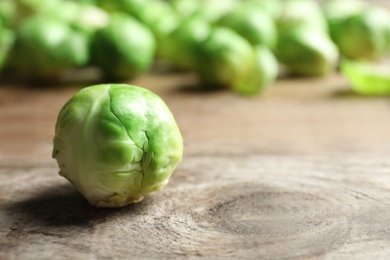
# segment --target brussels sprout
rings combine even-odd
[[[105,84],[88,87],[81,90],[66,103],[60,112],[56,123],[53,152],[53,156],[57,161],[60,169],[59,174],[69,180],[85,197],[91,205],[99,207],[120,207],[133,203],[141,201],[144,195],[160,189],[167,185],[170,176],[181,160],[183,151],[183,143],[181,134],[172,114],[162,99],[148,90],[135,86],[123,84]]]
[[[16,38],[9,63],[10,67],[18,72],[20,76],[27,78],[41,81],[50,80],[58,80],[61,72],[65,69],[84,66],[89,61],[88,41],[85,35],[72,29],[64,22],[54,18],[41,15],[37,15],[26,18],[16,32]]]
[[[322,10],[316,1],[312,0],[286,0],[283,5],[280,15],[277,21],[279,31],[287,30],[292,27],[299,26],[303,25],[312,27],[318,30],[324,31],[324,32],[328,30],[327,22]]]
[[[343,56],[350,59],[366,59],[375,60],[382,57],[388,53],[390,46],[390,13],[383,8],[377,7],[369,7],[367,8],[362,8],[360,12],[356,12],[360,9],[353,9],[357,11],[351,13],[347,13],[344,17],[341,15],[329,17],[330,34]]]
[[[203,83],[208,86],[229,86],[236,83],[246,76],[252,65],[253,53],[253,48],[245,39],[230,29],[216,27],[211,31],[207,39],[196,48],[196,68]]]
[[[195,48],[205,40],[208,36],[210,29],[210,25],[202,18],[196,15],[195,15],[183,20],[177,28],[173,30],[167,39],[165,52],[165,56],[173,66],[178,69],[194,69],[195,65]]]
[[[302,76],[322,76],[327,74],[336,69],[339,56],[337,48],[326,33],[317,30],[312,27],[298,26],[284,31],[279,37],[276,53],[279,61],[286,66],[288,71],[294,74]]]
[[[275,56],[269,48],[265,46],[258,45],[254,47],[254,57],[253,66],[244,79],[232,85],[232,89],[236,92],[245,95],[255,95],[263,91],[265,87],[266,87],[273,83],[276,79],[279,71],[278,62]]]
[[[374,64],[366,62],[356,61],[350,61],[346,60],[341,63],[341,72],[347,77],[353,88],[356,92],[363,95],[376,96],[383,96],[390,95],[390,74],[389,65],[384,65]]]
[[[160,0],[119,0],[115,1],[109,0],[102,0],[100,6],[111,12],[125,12],[130,15],[136,18],[150,29],[153,33],[157,43],[156,50],[156,54],[164,56],[165,54],[165,50],[166,46],[163,44],[166,42],[167,36],[177,25],[180,19],[169,4]]]
[[[264,87],[275,79],[277,72],[277,63],[272,54],[266,47],[256,47],[256,50],[241,36],[230,29],[217,27],[213,29],[206,40],[197,47],[196,52],[196,70],[199,75],[203,85],[209,87],[229,87],[233,90],[241,94],[252,95],[259,93]]]
[[[153,61],[155,50],[155,41],[153,35],[149,29],[135,19],[124,13],[112,13],[110,22],[106,27],[96,31],[91,47],[92,63],[100,68],[106,78],[116,80],[125,80],[134,77],[147,70],[151,65]]]
[[[248,5],[242,5],[241,7],[223,16],[218,22],[219,25],[228,27],[232,29],[249,41],[253,45],[265,45],[271,48],[275,47],[277,39],[277,31],[275,23],[272,17],[262,9],[259,7]]]

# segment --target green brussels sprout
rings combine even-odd
[[[9,61],[9,67],[17,72],[21,77],[40,81],[53,80],[58,80],[62,71],[69,68],[80,67],[86,65],[89,59],[88,41],[85,35],[72,29],[64,21],[51,17],[40,15],[35,15],[24,20],[16,32],[16,38]]]
[[[170,5],[164,1],[158,0],[119,0],[115,1],[109,0],[102,0],[100,4],[103,8],[111,12],[124,12],[136,18],[150,29],[153,33],[156,40],[156,54],[164,57],[166,45],[165,44],[167,36],[178,24],[179,18]]]
[[[339,48],[340,52],[345,58],[352,59],[361,59],[376,60],[384,56],[389,52],[390,44],[390,14],[386,9],[378,7],[367,7],[369,8],[353,9],[355,12],[348,13],[344,16],[341,15],[329,17],[330,34],[333,40]]]
[[[318,30],[324,31],[328,31],[327,21],[323,12],[321,8],[317,2],[313,0],[286,0],[282,7],[283,7],[277,21],[278,30],[280,31],[287,30],[292,27],[304,25],[306,26],[310,26]]]
[[[54,145],[52,156],[56,159],[60,169],[59,174],[69,180],[88,201],[92,205],[98,207],[120,207],[133,203],[141,201],[145,195],[166,186],[172,173],[181,160],[183,151],[183,142],[181,134],[173,116],[163,100],[155,94],[143,88],[125,84],[103,84],[85,88],[81,90],[67,102],[59,113],[55,129]]]
[[[309,26],[299,26],[286,30],[281,35],[280,33],[276,52],[278,59],[287,69],[291,73],[300,76],[323,76],[333,71],[337,67],[339,56],[336,45],[332,42],[328,34]]]
[[[195,54],[196,56],[196,69],[202,81],[202,83],[208,86],[229,86],[240,80],[247,75],[247,71],[251,70],[253,55],[253,48],[245,39],[230,29],[217,27],[212,29],[206,40],[197,46]]]
[[[211,87],[229,87],[234,91],[241,94],[252,95],[258,93],[263,89],[264,85],[270,83],[274,77],[274,70],[277,65],[276,61],[273,57],[271,52],[259,47],[255,50],[247,40],[230,29],[221,27],[216,27],[210,33],[207,39],[196,48],[196,70],[204,86]]]
[[[373,64],[373,63],[358,61],[344,60],[341,64],[340,68],[343,75],[345,75],[351,84],[353,89],[358,93],[362,95],[373,96],[385,96],[390,95],[390,74],[389,65]]]
[[[167,41],[165,52],[165,57],[171,64],[174,68],[179,69],[194,69],[195,65],[195,54],[195,48],[205,40],[208,36],[210,29],[209,23],[202,18],[196,15],[195,15],[183,20],[178,27],[169,34]]]
[[[273,49],[276,45],[277,39],[277,29],[274,21],[272,17],[267,13],[263,9],[256,6],[246,5],[242,5],[241,7],[230,12],[222,17],[218,22],[219,25],[228,27],[232,29],[249,41],[253,45],[265,45]]]
[[[125,80],[134,77],[147,70],[152,64],[155,52],[155,40],[152,33],[149,29],[134,18],[124,13],[112,13],[110,22],[107,26],[96,31],[91,48],[91,53],[92,63],[101,69],[104,75],[107,79],[118,80]]]
[[[269,48],[265,46],[258,45],[254,47],[254,61],[252,69],[248,72],[247,76],[243,80],[232,85],[232,89],[236,92],[241,94],[250,96],[255,95],[260,93],[268,86],[274,82],[277,78],[279,70],[278,62],[274,54]]]

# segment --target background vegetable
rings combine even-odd
[[[69,68],[84,66],[89,61],[88,41],[87,37],[82,33],[72,29],[63,21],[52,17],[35,15],[24,20],[16,32],[16,38],[8,64],[10,68],[18,72],[19,76],[24,77],[28,79],[42,81],[57,80],[62,71]]]
[[[296,75],[307,76],[323,76],[335,70],[338,63],[338,59],[339,57],[337,48],[328,35],[321,31],[316,30],[312,27],[302,26],[298,26],[285,31],[280,36],[277,48],[277,56],[280,62],[285,65],[289,72]]]
[[[383,65],[372,63],[367,62],[355,61],[344,60],[341,64],[341,71],[347,78],[351,84],[352,88],[358,93],[363,95],[374,96],[381,96],[390,95],[390,74],[389,65]]]
[[[337,45],[342,55],[347,58],[352,59],[368,59],[373,60],[381,58],[389,52],[390,46],[390,13],[385,9],[378,7],[370,7],[364,8],[360,5],[359,5],[349,11],[338,15],[329,15],[330,34],[332,38]],[[331,10],[328,6],[328,14],[331,14]]]
[[[122,80],[131,78],[149,69],[153,61],[155,50],[155,41],[153,35],[149,29],[135,19],[124,13],[111,14],[111,20],[107,26],[97,31],[93,40],[92,47],[92,63],[100,68],[107,79],[116,80]]]
[[[275,71],[276,63],[271,52],[263,49],[267,47],[253,49],[253,46],[241,36],[231,30],[226,28],[216,27],[210,32],[209,36],[203,43],[198,46],[196,54],[197,67],[196,68],[202,82],[205,86],[212,87],[227,87],[239,93],[249,95],[258,93],[263,89],[264,85],[271,83],[276,76]]]
[[[93,86],[82,89],[64,105],[58,117],[56,126],[53,151],[53,156],[57,161],[60,168],[59,174],[67,179],[83,194],[90,204],[99,207],[119,207],[142,200],[144,195],[164,187],[168,182],[170,175],[181,160],[183,149],[182,137],[173,116],[164,102],[156,95],[145,89],[130,85],[122,84],[106,84]]]
[[[177,28],[170,33],[167,39],[165,51],[164,56],[170,63],[174,68],[179,69],[194,69],[196,61],[196,54],[195,50],[197,46],[201,44],[209,35],[210,27],[209,23],[203,19],[203,17],[197,15],[193,15],[185,19],[183,19],[180,23]]]
[[[265,45],[271,48],[275,47],[277,40],[277,30],[275,22],[270,14],[269,14],[260,7],[253,5],[243,5],[228,13],[219,19],[218,23],[219,25],[229,27],[242,36],[247,40],[253,45]]]

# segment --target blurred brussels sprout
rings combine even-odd
[[[357,61],[345,60],[340,64],[341,71],[347,78],[351,84],[352,88],[358,93],[363,95],[374,96],[385,96],[390,95],[390,73],[389,64],[375,64],[367,62]]]
[[[194,69],[195,65],[195,51],[196,47],[204,41],[207,37],[209,33],[210,29],[209,23],[205,21],[201,16],[193,15],[188,18],[183,20],[177,28],[170,33],[167,39],[166,46],[165,57],[175,68],[180,69]]]
[[[304,25],[306,26],[310,26],[318,30],[324,31],[328,31],[328,28],[326,19],[321,8],[317,2],[313,0],[286,0],[283,4],[281,12],[279,17],[277,21],[278,29],[280,31],[287,30],[292,27]]]
[[[84,66],[89,60],[88,42],[87,37],[83,34],[70,28],[67,23],[61,20],[41,15],[35,15],[24,20],[16,32],[16,38],[9,61],[10,68],[17,72],[20,77],[29,79],[42,80],[58,80],[61,72],[65,69]]]
[[[124,80],[136,76],[150,68],[153,61],[155,50],[155,40],[150,30],[145,26],[135,19],[124,13],[112,13],[110,22],[107,26],[96,31],[91,48],[92,63],[100,68],[107,79],[118,80]]]
[[[55,129],[54,145],[52,156],[56,159],[60,169],[59,174],[69,180],[84,196],[91,205],[99,207],[121,207],[131,203],[140,202],[146,194],[160,189],[166,186],[172,173],[181,160],[183,151],[183,140],[179,129],[172,114],[162,99],[150,91],[139,87],[123,84],[106,84],[87,87],[81,90],[67,102],[59,113]]]
[[[265,87],[266,87],[273,83],[276,79],[278,75],[279,69],[278,62],[274,54],[269,48],[265,46],[258,45],[254,47],[254,58],[252,67],[242,81],[237,82],[237,84],[232,85],[232,89],[236,92],[245,95],[255,95],[263,91]]]
[[[219,25],[228,27],[232,29],[249,41],[253,45],[265,45],[271,48],[275,47],[277,39],[277,31],[275,23],[272,17],[262,9],[258,7],[254,6],[243,5],[223,16],[218,22]]]
[[[265,84],[269,83],[273,77],[275,62],[272,58],[272,53],[260,48],[255,51],[248,41],[230,29],[215,27],[210,33],[207,39],[197,47],[196,56],[196,69],[204,86],[211,87],[229,87],[233,90],[239,93],[248,95],[255,94],[261,91]]]
[[[360,8],[359,5],[356,9],[352,8],[355,12],[346,12],[344,17],[340,14],[337,16],[334,15],[329,17],[330,34],[343,56],[350,59],[367,59],[374,60],[382,57],[388,53],[390,46],[390,12],[383,8],[370,6],[366,8]],[[328,13],[332,13],[329,10]]]
[[[308,26],[298,26],[284,31],[280,36],[276,51],[278,59],[287,69],[290,73],[302,76],[320,76],[328,74],[336,68],[339,56],[337,48],[330,38],[327,34],[312,27]]]
[[[159,0],[119,0],[115,1],[109,0],[101,0],[100,6],[111,12],[115,12],[117,11],[124,12],[136,18],[150,29],[153,33],[156,40],[156,53],[159,55],[164,56],[166,46],[165,42],[168,34],[174,29],[175,29],[179,21],[179,18],[170,5],[166,2]]]
[[[203,83],[209,86],[229,86],[242,79],[250,69],[252,65],[253,53],[253,48],[245,39],[230,29],[217,27],[212,30],[208,36],[208,38],[197,47],[195,55],[196,55],[196,67]]]

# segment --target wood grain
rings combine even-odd
[[[339,74],[320,80],[281,80],[259,97],[244,98],[227,91],[202,91],[197,87],[192,74],[170,75],[152,74],[140,78],[133,83],[151,89],[165,100],[177,119],[185,140],[185,157],[166,188],[149,196],[141,203],[118,209],[99,209],[91,207],[65,180],[57,175],[58,169],[55,162],[50,157],[55,118],[62,104],[81,87],[35,88],[20,86],[0,86],[0,259],[221,259],[387,259],[390,254],[390,160],[390,104],[387,98],[363,98],[350,92],[346,81]]]

